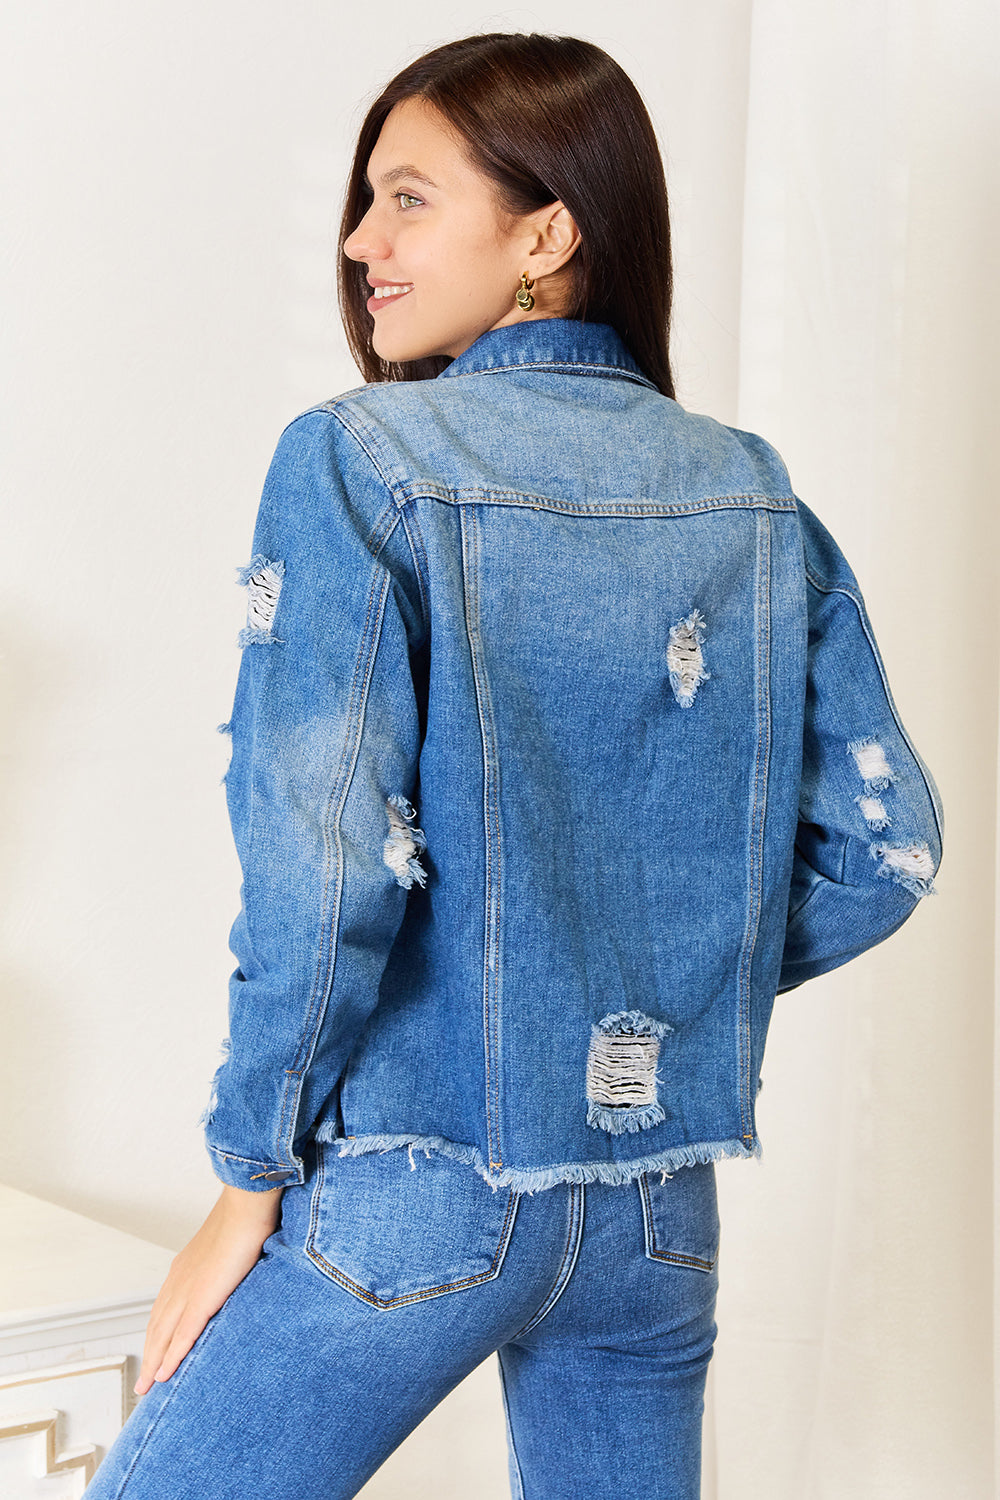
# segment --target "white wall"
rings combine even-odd
[[[676,236],[677,351],[682,399],[727,421],[735,420],[748,3],[556,3],[491,11],[439,2],[416,8],[388,0],[370,17],[336,4],[171,0],[37,0],[8,10],[0,68],[4,142],[0,321],[5,330],[3,495],[7,565],[0,608],[3,780],[0,826],[3,1181],[143,1236],[178,1247],[196,1227],[217,1193],[197,1124],[225,1030],[229,927],[237,909],[239,876],[220,783],[229,747],[214,727],[229,717],[245,598],[233,581],[247,554],[259,492],[279,431],[300,409],[361,382],[338,328],[332,250],[345,171],[366,103],[403,63],[434,44],[480,30],[538,30],[586,36],[613,53],[644,93],[666,148]]]
[[[1000,12],[994,0],[840,0],[754,0],[748,116],[739,420],[779,445],[799,494],[824,518],[857,570],[900,716],[937,780],[945,808],[944,854],[936,891],[900,932],[851,964],[777,1000],[758,1115],[766,1153],[756,1172],[727,1171],[715,1384],[719,1494],[751,1500],[982,1500],[995,1493],[993,1324],[994,924],[998,618],[996,613],[1000,460],[997,444],[1000,222]]]

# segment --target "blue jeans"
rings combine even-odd
[[[349,1500],[443,1397],[492,1352],[498,1353],[507,1423],[511,1491],[516,1500],[571,1500],[608,1493],[638,1494],[646,1500],[698,1500],[704,1387],[714,1342],[719,1226],[713,1163],[647,1174],[624,1185],[565,1183],[531,1194],[491,1188],[470,1166],[421,1147],[342,1158],[334,1146],[312,1147],[306,1183],[284,1191],[281,1221],[255,1266],[209,1323],[173,1377],[142,1397],[85,1493],[93,1500]]]

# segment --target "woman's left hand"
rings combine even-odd
[[[282,1187],[258,1193],[226,1185],[200,1229],[174,1259],[154,1304],[147,1328],[141,1369],[134,1391],[143,1396],[155,1382],[169,1380],[210,1320],[257,1262],[264,1242],[278,1225]]]

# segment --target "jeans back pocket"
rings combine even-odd
[[[341,1157],[333,1145],[318,1145],[315,1183],[312,1193],[305,1253],[328,1277],[373,1307],[390,1308],[468,1288],[498,1277],[515,1220],[518,1196],[513,1189],[492,1189],[471,1166],[435,1152],[401,1148]]]
[[[645,1253],[651,1259],[710,1273],[715,1266],[719,1254],[720,1226],[714,1161],[680,1167],[667,1176],[658,1171],[645,1172],[638,1178],[645,1232]]]

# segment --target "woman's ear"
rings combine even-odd
[[[582,240],[577,225],[565,205],[557,200],[534,215],[537,234],[536,242],[530,253],[534,256],[551,258],[551,264],[538,265],[538,274],[552,274],[570,259]]]

